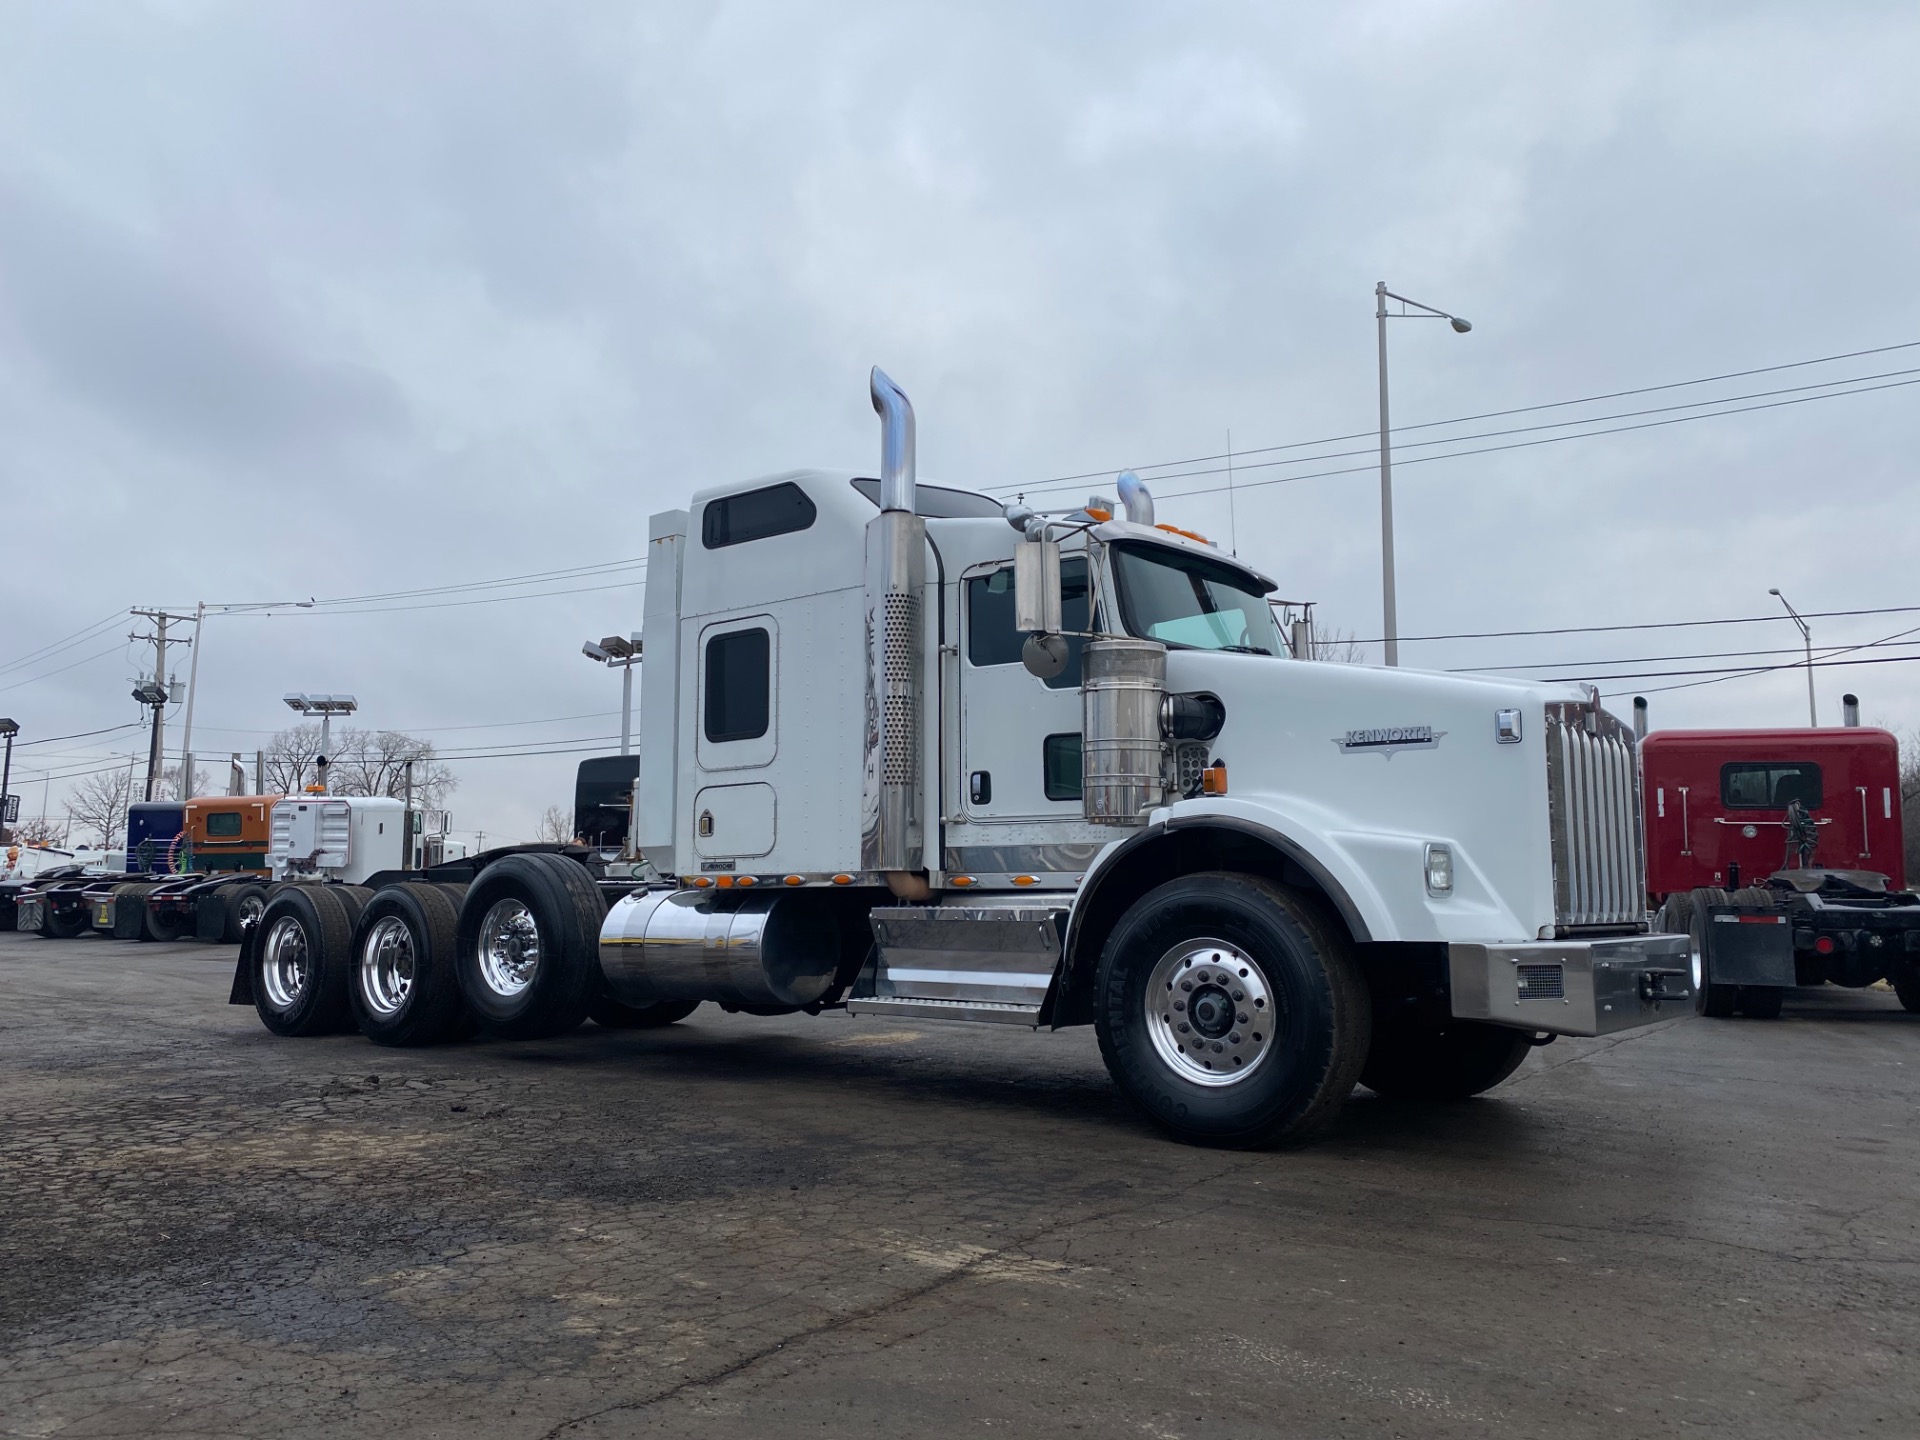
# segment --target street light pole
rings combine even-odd
[[[631,753],[631,715],[633,667],[641,662],[642,654],[641,635],[633,634],[628,637],[610,636],[602,637],[598,642],[588,641],[583,644],[582,653],[588,658],[623,671],[623,692],[620,755],[625,756]]]
[[[1376,283],[1376,308],[1378,367],[1384,662],[1389,667],[1398,666],[1398,642],[1396,576],[1393,530],[1387,341],[1387,321],[1392,318],[1438,318],[1447,320],[1456,333],[1468,333],[1472,327],[1469,321],[1389,291],[1384,280]],[[1388,300],[1397,301],[1402,308],[1397,314],[1388,310]]]
[[[1769,593],[1780,600],[1802,634],[1805,649],[1810,727],[1817,728],[1818,724],[1816,708],[1810,626],[1777,588],[1770,588]]]
[[[196,606],[194,635],[190,643],[191,655],[183,721],[181,799],[191,798],[194,779],[194,757],[192,749],[192,731],[197,684],[198,663],[201,655],[206,603],[198,602]]]
[[[9,839],[10,826],[14,823],[6,812],[10,791],[11,760],[15,737],[20,727],[12,718],[0,718],[0,736],[4,736],[5,746],[5,762],[0,764],[0,843]]]

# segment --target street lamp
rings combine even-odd
[[[1383,281],[1376,284],[1376,313],[1378,337],[1379,411],[1382,550],[1383,624],[1385,662],[1389,667],[1398,665],[1398,642],[1391,484],[1391,455],[1388,394],[1387,321],[1392,318],[1439,318],[1447,320],[1455,333],[1466,334],[1473,328],[1468,320],[1390,292]],[[1398,302],[1401,308],[1397,313],[1388,310],[1388,301]]]
[[[632,686],[632,669],[642,658],[641,636],[633,633],[630,637],[604,636],[598,642],[590,641],[583,643],[582,652],[587,658],[623,671],[623,689],[620,755],[630,754],[630,729]]]
[[[330,721],[333,714],[352,715],[357,709],[357,700],[352,695],[291,693],[283,696],[284,704],[303,715],[320,714],[322,718],[319,750],[315,760],[316,784],[310,788],[314,793],[327,794],[327,771],[330,761],[327,753],[330,742]]]
[[[1768,593],[1779,599],[1801,632],[1805,646],[1810,727],[1818,727],[1815,696],[1810,626],[1777,588],[1770,588]]]

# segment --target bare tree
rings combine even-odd
[[[1900,764],[1899,777],[1906,877],[1910,886],[1920,882],[1920,738],[1903,727],[1895,731],[1900,744]]]
[[[210,772],[196,764],[193,772],[192,783],[183,795],[181,784],[181,766],[164,767],[155,791],[155,800],[182,800],[210,794],[212,783]]]
[[[65,846],[69,823],[34,817],[20,822],[9,831],[12,842],[22,845],[61,848]]]
[[[381,796],[401,798],[407,794],[407,763],[413,764],[413,800],[417,809],[441,809],[459,780],[450,767],[435,759],[433,743],[392,730],[374,732],[344,725],[331,732],[328,783],[331,793],[352,796]],[[313,778],[313,762],[319,753],[320,725],[307,722],[275,733],[263,751],[263,769],[267,793],[298,794]]]
[[[568,844],[574,837],[574,817],[571,809],[558,805],[550,805],[544,811],[536,828],[534,840],[538,843]]]
[[[1338,663],[1358,664],[1367,662],[1367,647],[1357,639],[1352,631],[1341,627],[1315,625],[1311,650],[1315,660]]]
[[[112,848],[124,839],[128,807],[134,797],[134,779],[130,770],[117,767],[85,777],[69,796],[66,805],[70,833],[77,831],[80,835],[94,837],[102,848]]]

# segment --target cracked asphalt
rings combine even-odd
[[[1158,1138],[1113,1093],[1088,1030],[1056,1034],[848,1019],[727,1017],[709,1005],[672,1030],[390,1052],[353,1037],[278,1041],[226,999],[233,949],[0,935],[0,1435],[537,1437],[1029,1434],[1168,1437],[1894,1436],[1920,1434],[1920,1024],[1881,992],[1802,992],[1779,1023],[1682,1020],[1608,1042],[1556,1042],[1492,1095],[1454,1107],[1399,1106],[1358,1093],[1334,1132],[1305,1148],[1245,1155],[1185,1148]]]

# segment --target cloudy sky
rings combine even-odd
[[[411,730],[460,755],[455,828],[510,839],[570,792],[575,753],[503,758],[500,750],[605,751],[618,728],[618,680],[579,655],[582,638],[638,627],[647,518],[702,485],[807,464],[871,469],[879,446],[864,374],[880,362],[916,401],[923,476],[1077,500],[1122,466],[1155,464],[1163,518],[1220,537],[1356,637],[1380,635],[1373,283],[1471,317],[1471,335],[1411,319],[1391,328],[1395,426],[1408,425],[1397,475],[1402,634],[1416,636],[1769,616],[1773,585],[1809,613],[1918,606],[1920,405],[1920,328],[1920,10],[1909,3],[1687,3],[1015,4],[217,3],[40,4],[11,5],[0,60],[0,706],[30,741],[137,721],[128,686],[152,655],[126,643],[128,606],[389,597],[208,621],[194,749],[217,762],[283,725],[285,690],[353,691],[367,723]],[[1785,617],[1759,624],[1406,643],[1403,663],[1602,676],[1605,693],[1652,692],[1656,724],[1801,723],[1805,674],[1638,676],[1789,661],[1799,638]],[[1871,719],[1920,726],[1920,669],[1882,662],[1818,670],[1823,719],[1854,689]],[[15,789],[58,812],[67,780],[143,743],[130,729],[18,751]],[[1920,627],[1920,612],[1816,618],[1822,653]],[[1843,658],[1920,656],[1896,643]]]

